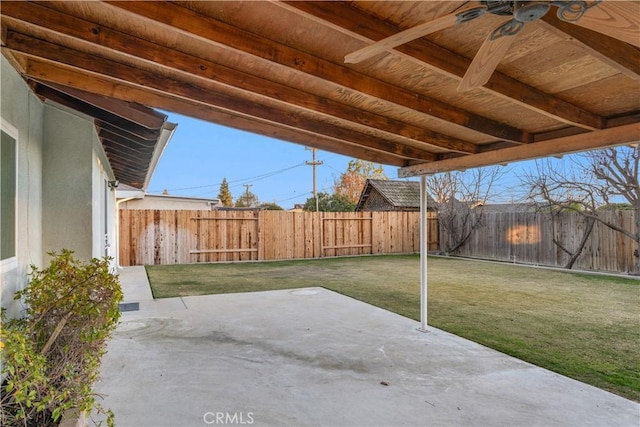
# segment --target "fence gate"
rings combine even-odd
[[[354,255],[373,254],[372,218],[372,214],[368,212],[355,216],[328,212],[323,215],[322,219],[321,256],[324,257]]]
[[[192,262],[242,261],[251,260],[258,260],[258,242],[258,212],[252,211],[193,211],[190,221],[189,228],[192,232],[191,246],[189,252]]]

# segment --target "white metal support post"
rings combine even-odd
[[[420,178],[420,310],[421,324],[418,330],[422,332],[428,332],[427,327],[427,299],[428,277],[427,271],[428,236],[427,199],[426,176],[422,175]]]

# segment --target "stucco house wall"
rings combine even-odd
[[[107,182],[114,179],[106,159],[91,119],[65,109],[66,108],[45,104],[44,127],[46,142],[44,149],[43,176],[43,215],[46,220],[43,225],[43,246],[47,250],[73,249],[77,257],[85,260],[106,255],[105,246],[113,240],[114,230],[115,192],[108,188]]]
[[[26,286],[31,264],[41,267],[48,262],[47,252],[64,248],[75,251],[77,257],[85,260],[105,255],[105,244],[115,240],[115,192],[108,188],[107,183],[113,176],[91,119],[55,104],[40,101],[3,56],[1,60],[0,113],[2,130],[17,141],[15,256],[0,262],[1,305],[10,317],[18,314],[21,308],[13,299],[14,292]]]
[[[14,315],[21,309],[13,299],[13,293],[25,286],[30,264],[41,265],[43,252],[42,239],[42,172],[43,150],[43,105],[31,91],[6,60],[2,57],[0,67],[0,115],[1,119],[0,128],[16,140],[17,152],[16,187],[16,228],[15,257],[0,261],[0,271],[1,305],[7,309],[9,315]]]

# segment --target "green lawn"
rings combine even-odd
[[[640,402],[640,281],[630,278],[572,273],[477,261],[439,257],[429,259],[429,324],[546,368]],[[295,261],[161,266],[148,266],[147,270],[155,298],[321,286],[419,321],[419,256],[377,256]]]

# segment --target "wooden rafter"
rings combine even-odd
[[[465,157],[458,157],[402,168],[399,173],[400,177],[405,177],[465,169],[475,167],[509,163],[510,162],[539,158],[568,153],[590,150],[615,145],[640,143],[640,123],[634,123],[626,125],[575,135],[534,143],[524,146],[514,146],[498,150],[475,154],[472,159]]]
[[[129,132],[141,138],[152,140],[157,137],[157,133],[158,129],[153,130],[129,120],[121,115],[106,110],[87,102],[83,99],[72,96],[67,92],[78,93],[78,91],[61,85],[47,84],[39,81],[35,88],[35,93],[39,95],[76,110],[80,111],[97,119],[108,122],[123,129],[129,129]]]
[[[142,111],[129,103],[125,103],[111,98],[81,91],[61,85],[55,84],[49,84],[48,86],[75,99],[77,99],[87,104],[108,112],[114,116],[120,117],[128,123],[128,128],[134,125],[147,129],[156,130],[160,130],[166,121],[166,115],[157,112],[153,110],[147,109],[149,111]]]
[[[453,28],[394,47],[391,54],[359,65],[343,64],[341,55],[416,25],[423,14],[442,16],[463,3],[359,2],[222,2],[209,5],[193,2],[51,2],[4,2],[0,11],[3,54],[42,100],[49,98],[96,115],[95,125],[111,161],[130,181],[141,182],[142,158],[153,147],[159,126],[145,121],[149,106],[256,133],[371,161],[403,167],[404,174],[429,173],[638,141],[640,116],[640,49],[627,44],[639,27],[632,22],[621,41],[593,32],[599,28],[612,25],[604,15],[591,25],[569,25],[548,14],[534,24],[511,49],[484,87],[460,95],[454,88],[471,63],[470,58],[498,19],[485,17],[466,27],[469,31]],[[636,13],[626,1],[613,8],[622,22]],[[120,124],[118,113],[131,120]]]
[[[161,109],[180,112],[186,115],[275,138],[311,146],[327,151],[341,152],[349,156],[380,163],[399,166],[404,166],[411,163],[407,158],[380,150],[371,150],[358,143],[350,144],[342,139],[329,137],[325,135],[288,126],[269,120],[261,120],[256,124],[257,117],[251,117],[246,114],[235,112],[209,104],[196,102],[184,97],[157,90],[141,85],[133,85],[101,75],[93,74],[84,74],[79,70],[62,65],[27,57],[21,54],[16,54],[25,65],[25,74],[33,78],[71,86],[83,90],[90,90],[95,93],[154,106]]]
[[[535,112],[568,124],[589,129],[603,128],[603,118],[575,105],[534,88],[496,71],[483,89]],[[328,25],[364,42],[371,43],[397,33],[400,29],[382,20],[339,2],[321,5],[316,2],[306,2],[289,1],[276,3],[288,10],[301,14],[323,25]],[[424,39],[420,39],[395,47],[394,51],[400,54],[405,58],[418,64],[432,69],[454,79],[461,80],[472,61]],[[358,23],[357,32],[352,30],[354,21]]]
[[[489,136],[514,142],[529,142],[529,136],[523,131],[493,120],[452,106],[445,103],[384,82],[353,70],[271,40],[267,40],[254,34],[228,24],[200,14],[192,10],[170,3],[162,3],[162,7],[146,2],[117,2],[110,5],[151,20],[157,25],[161,25],[172,31],[179,31],[188,36],[254,56],[325,81],[329,84],[340,86],[380,100],[402,106],[427,115],[452,125],[463,127]]]
[[[575,44],[590,54],[618,71],[635,80],[640,82],[640,63],[637,59],[640,54],[640,50],[633,46],[615,39],[579,26],[568,23],[559,19],[553,14],[546,14],[537,24],[541,27],[557,36]]]
[[[69,63],[68,58],[73,55],[75,66],[92,72],[125,84],[130,79],[139,86],[159,93],[168,92],[175,96],[184,98],[236,112],[326,136],[359,144],[384,152],[389,152],[409,159],[432,160],[436,157],[430,152],[399,144],[324,122],[318,121],[280,109],[274,106],[259,103],[254,100],[247,100],[217,90],[212,87],[198,87],[173,80],[169,77],[155,74],[151,72],[114,62],[82,52],[75,51],[21,34],[10,32],[7,37],[7,48],[34,57],[61,64]],[[55,76],[32,76],[27,69],[26,74],[34,78],[48,81]]]
[[[198,57],[175,50],[170,51],[156,44],[132,35],[125,34],[76,17],[70,16],[43,6],[15,3],[5,8],[4,13],[9,17],[31,25],[42,26],[49,22],[53,23],[48,29],[72,38],[79,43],[92,43],[91,50],[97,52],[107,50],[116,55],[126,55],[182,73],[188,76],[200,78],[206,81],[215,81],[228,86],[242,89],[250,93],[289,103],[310,111],[334,117],[399,137],[415,140],[415,144],[428,144],[434,147],[465,153],[476,153],[475,145],[463,140],[405,123],[325,98],[269,80]]]

